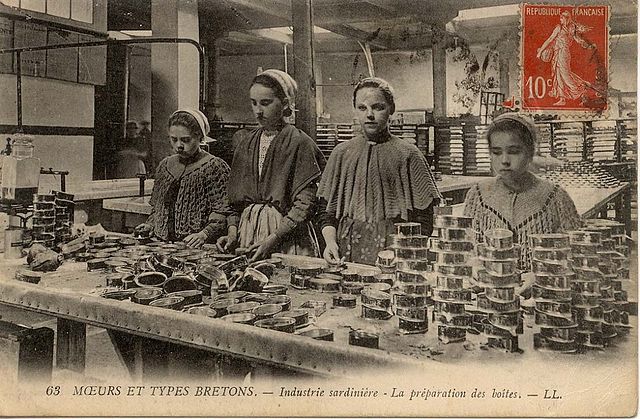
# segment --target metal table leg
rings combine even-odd
[[[59,318],[57,319],[56,358],[56,363],[57,367],[71,370],[76,372],[83,373],[85,369],[86,349],[86,325],[83,323]]]

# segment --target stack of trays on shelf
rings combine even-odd
[[[586,187],[607,188],[612,188],[620,186],[620,181],[610,174],[606,169],[596,166],[592,163],[588,162],[573,162],[564,164],[540,175],[553,183],[563,187],[574,188]]]
[[[353,126],[349,124],[339,124],[336,126],[337,134],[337,141],[340,142],[347,141],[353,138],[354,135]]]
[[[434,319],[438,321],[438,339],[444,343],[463,341],[466,339],[466,330],[470,325],[471,319],[466,313],[465,305],[471,303],[472,291],[464,288],[464,282],[469,280],[472,276],[472,266],[468,263],[474,246],[475,232],[472,228],[472,217],[457,217],[452,215],[452,207],[437,207],[435,213],[434,227],[437,231],[438,238],[432,241],[432,248],[436,255],[435,271],[437,276],[436,287],[433,293],[434,307]]]
[[[396,233],[392,237],[393,246],[392,247],[395,254],[396,278],[396,291],[393,296],[395,312],[399,320],[399,331],[404,334],[417,333],[425,333],[428,329],[427,306],[429,302],[429,295],[431,288],[424,273],[432,269],[428,257],[429,248],[428,247],[429,237],[421,234],[421,225],[417,223],[395,223]],[[378,265],[383,272],[392,265],[389,261],[379,257]]]
[[[571,161],[580,161],[583,157],[583,148],[584,144],[583,137],[583,126],[582,122],[565,122],[561,123],[556,123],[554,127],[554,146],[556,157],[562,160]]]
[[[336,125],[332,124],[318,124],[316,130],[316,142],[318,147],[326,158],[328,158],[337,143],[337,129]]]
[[[35,194],[33,202],[34,210],[32,219],[33,239],[33,244],[40,244],[48,248],[53,248],[55,244],[56,222],[56,196],[53,194]]]
[[[450,154],[451,170],[451,174],[458,175],[463,175],[464,161],[464,157],[463,126],[450,126]]]
[[[416,144],[417,140],[416,132],[417,126],[413,124],[405,124],[401,125],[390,125],[390,133],[400,138],[404,139],[413,144]]]
[[[569,234],[539,234],[531,236],[534,244],[533,253],[533,271],[535,275],[535,284],[533,288],[533,296],[535,300],[535,323],[540,326],[540,332],[534,334],[534,348],[566,353],[576,352],[577,334],[579,327],[575,321],[575,314],[572,310],[572,288],[574,284],[575,274],[569,264],[573,263],[569,258],[571,251]]]
[[[478,294],[476,310],[484,314],[487,320],[482,327],[483,334],[487,339],[487,346],[504,349],[510,352],[515,352],[519,350],[518,335],[523,333],[519,298],[514,289],[519,285],[520,273],[518,269],[520,247],[513,244],[513,233],[505,229],[490,229],[485,232],[485,243],[478,244],[477,251],[483,266],[478,272],[478,282],[484,289],[483,293]]]
[[[71,229],[74,219],[74,213],[75,205],[73,200],[74,195],[58,191],[54,191],[55,199],[55,244],[70,242],[72,230]]]
[[[536,125],[538,130],[538,140],[537,149],[539,154],[543,156],[551,156],[551,126],[547,123],[541,123]]]
[[[464,137],[464,164],[465,174],[470,175],[483,175],[491,172],[488,141],[486,137],[487,127],[486,125],[465,124],[463,127]]]
[[[624,161],[628,160],[635,161],[637,157],[637,120],[633,119],[634,120],[625,120],[620,122],[619,130],[620,140],[620,152],[622,160]]]
[[[606,120],[592,121],[592,127],[589,134],[587,135],[588,153],[588,157],[594,161],[615,161],[616,157],[615,152],[617,136],[617,125],[616,121]]]
[[[438,148],[438,163],[439,171],[445,174],[463,174],[464,155],[463,136],[463,130],[462,126],[453,126],[439,126],[436,132]]]

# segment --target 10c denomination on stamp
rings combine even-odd
[[[542,5],[522,4],[521,69],[520,90],[523,110],[536,112],[559,113],[563,111],[597,113],[601,113],[607,110],[609,60],[609,6]]]

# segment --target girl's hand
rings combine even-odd
[[[153,232],[153,228],[150,224],[142,223],[135,227],[133,231],[133,236],[136,237],[144,237],[146,238],[151,236]]]
[[[340,257],[338,245],[335,241],[330,241],[326,243],[326,246],[323,252],[323,257],[329,264],[336,265],[342,264],[344,261]]]
[[[271,234],[264,240],[251,246],[247,251],[247,253],[255,252],[253,256],[250,260],[250,262],[254,262],[258,260],[264,259],[269,257],[272,252],[277,245],[279,241],[278,237],[274,234]]]
[[[237,247],[238,237],[236,232],[230,232],[226,235],[221,237],[217,240],[216,244],[219,250],[224,253],[229,252]]]
[[[198,248],[202,246],[206,241],[207,237],[205,233],[201,232],[199,232],[187,236],[184,240],[184,241],[188,247],[194,248]]]

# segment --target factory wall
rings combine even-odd
[[[427,50],[418,56],[413,52],[377,52],[373,54],[376,75],[386,79],[396,88],[396,109],[429,109],[433,107],[431,50]],[[283,56],[263,55],[259,56],[221,56],[218,67],[220,88],[218,113],[225,121],[242,122],[253,122],[248,95],[249,84],[258,67],[284,69]],[[355,54],[316,54],[321,75],[318,79],[318,84],[323,85],[322,108],[318,110],[318,115],[327,117],[329,122],[338,123],[349,123],[353,120],[351,75],[367,74],[366,63],[361,54],[354,70],[354,63]],[[610,87],[625,92],[636,92],[637,88],[636,84],[637,70],[635,64],[637,57],[636,44],[638,35],[612,36],[611,42],[610,79]],[[458,101],[454,100],[454,95],[460,92],[455,83],[465,77],[465,61],[454,61],[454,54],[447,53],[447,114],[452,117],[469,112],[477,116],[479,109],[479,96],[470,108],[465,107]],[[518,95],[519,66],[517,60],[508,61],[509,75],[509,89],[511,94]],[[472,46],[471,50],[481,65],[488,51],[487,46]],[[499,80],[497,65],[488,67],[486,77],[492,76]]]
[[[48,127],[94,128],[94,89],[92,85],[25,76],[22,80],[23,124]],[[34,155],[41,159],[41,167],[69,171],[68,184],[92,181],[93,159],[93,136],[37,135],[34,142]],[[4,94],[0,96],[0,125],[17,125],[16,88],[16,79],[15,75],[0,74],[0,89]],[[3,139],[11,135],[2,135]],[[56,184],[59,188],[59,179]]]

